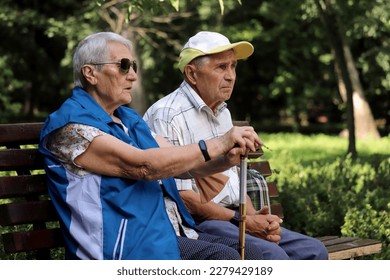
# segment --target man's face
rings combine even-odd
[[[97,95],[95,97],[98,101],[107,111],[111,111],[122,105],[130,103],[132,99],[132,92],[133,82],[137,80],[137,75],[131,66],[128,73],[123,73],[120,69],[120,65],[116,64],[105,64],[97,74],[97,82],[96,87]],[[109,48],[107,61],[119,61],[123,58],[127,58],[133,60],[132,54],[130,52],[126,47],[119,43],[110,43]]]
[[[221,53],[210,55],[208,57],[202,64],[197,67],[194,74],[195,80],[195,87],[199,95],[214,112],[218,106],[223,102],[229,99],[232,93],[236,77],[236,71],[237,60],[232,49]]]

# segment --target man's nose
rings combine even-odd
[[[226,72],[225,78],[229,80],[233,80],[237,77],[236,76],[235,68],[231,69],[233,68],[229,68]]]

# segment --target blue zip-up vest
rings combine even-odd
[[[138,181],[95,174],[79,176],[67,171],[58,159],[49,152],[45,147],[46,136],[69,123],[80,123],[95,127],[135,147],[142,149],[159,147],[148,127],[141,117],[132,109],[122,106],[115,111],[115,115],[119,117],[128,130],[129,135],[124,132],[121,126],[113,122],[111,118],[93,98],[81,88],[75,87],[72,97],[68,98],[58,110],[47,117],[41,132],[41,138],[39,149],[44,156],[47,176],[49,193],[60,216],[66,244],[66,258],[71,259],[180,259],[180,254],[176,235],[166,213],[162,190],[176,202],[184,222],[187,226],[194,227],[195,223],[183,203],[178,192],[173,178],[163,179],[161,187],[158,181]]]

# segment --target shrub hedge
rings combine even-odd
[[[275,171],[272,180],[276,181],[280,192],[280,199],[284,209],[284,226],[291,229],[313,236],[336,235],[380,239],[383,244],[382,254],[368,258],[390,259],[390,213],[390,138],[385,138],[377,142],[361,142],[358,147],[372,147],[367,149],[355,160],[348,156],[343,156],[342,147],[346,147],[345,139],[321,135],[313,136],[306,136],[290,134],[272,134],[263,136],[267,145],[272,147],[272,151],[266,151],[266,155]]]

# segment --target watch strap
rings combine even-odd
[[[234,217],[231,219],[230,218],[230,223],[231,223],[237,226],[238,228],[239,224],[239,212],[235,211]]]
[[[212,159],[210,157],[207,150],[207,146],[204,140],[200,140],[198,144],[201,151],[203,155],[206,162]]]

